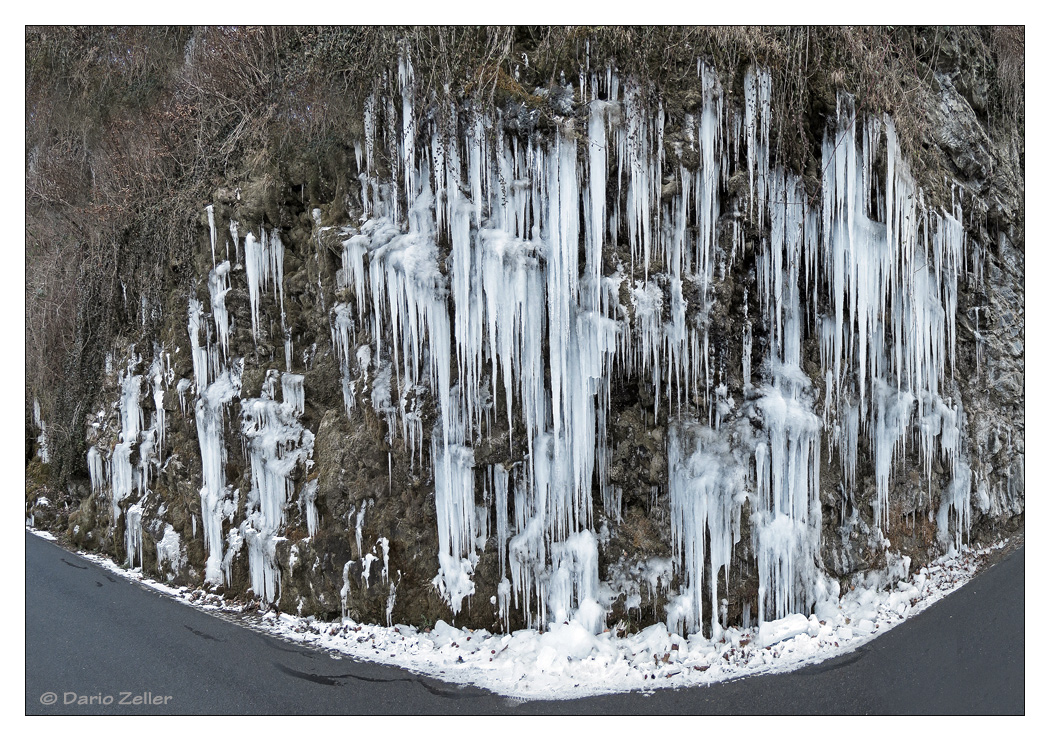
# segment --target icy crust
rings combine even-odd
[[[348,619],[330,622],[269,611],[260,615],[199,588],[175,588],[142,576],[141,569],[124,569],[103,556],[80,552],[81,556],[109,570],[203,610],[245,616],[250,625],[295,643],[389,665],[457,684],[478,686],[506,696],[530,700],[560,699],[635,691],[649,691],[704,685],[759,674],[788,672],[853,651],[917,614],[970,580],[991,551],[1007,545],[1002,541],[989,548],[964,547],[909,575],[907,558],[898,558],[887,571],[862,575],[844,595],[818,601],[813,615],[794,613],[754,628],[727,627],[716,639],[697,634],[685,637],[658,623],[633,634],[624,634],[622,625],[595,634],[592,626],[577,618],[548,624],[544,631],[525,629],[506,634],[456,628],[442,621],[422,630],[404,624],[387,627],[357,623]],[[49,533],[26,529],[47,539]]]

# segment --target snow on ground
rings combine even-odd
[[[988,553],[1007,544],[1004,540],[989,548],[975,549],[967,546],[906,577],[907,560],[899,579],[891,572],[868,576],[839,598],[819,604],[813,616],[796,614],[749,629],[728,628],[717,642],[697,634],[687,638],[669,632],[662,622],[630,635],[615,627],[595,636],[576,621],[550,625],[546,631],[522,630],[506,635],[454,627],[440,620],[431,628],[421,630],[404,624],[387,627],[357,623],[351,620],[328,622],[271,611],[253,615],[247,606],[227,604],[221,597],[198,588],[176,588],[142,576],[141,569],[125,570],[106,557],[80,552],[81,556],[109,570],[167,594],[192,607],[245,618],[254,627],[293,642],[363,660],[396,666],[456,684],[473,685],[522,700],[563,699],[602,694],[704,685],[754,674],[787,672],[853,651],[949,594],[972,578]],[[49,533],[28,528],[33,533],[53,540]]]

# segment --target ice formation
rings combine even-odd
[[[823,144],[823,202],[811,202],[799,178],[773,163],[770,152],[771,84],[769,73],[754,69],[745,76],[743,111],[731,109],[715,73],[701,64],[702,111],[687,118],[684,139],[696,152],[699,168],[665,171],[663,109],[648,106],[638,86],[610,74],[590,80],[586,139],[564,130],[526,141],[504,134],[502,126],[478,113],[461,136],[448,137],[412,117],[410,66],[402,66],[402,127],[386,136],[398,138],[401,193],[362,171],[363,226],[347,230],[340,279],[355,299],[334,309],[333,338],[339,351],[348,414],[355,402],[353,330],[362,327],[374,342],[355,368],[360,379],[389,359],[401,391],[428,382],[441,412],[431,448],[440,545],[437,584],[455,613],[473,592],[475,490],[494,504],[501,573],[529,622],[579,617],[596,630],[603,624],[597,579],[590,568],[594,525],[591,490],[597,486],[606,516],[619,518],[617,493],[605,480],[609,379],[613,369],[650,379],[655,392],[654,415],[664,403],[672,410],[668,448],[672,536],[681,591],[669,599],[668,619],[685,631],[697,631],[705,613],[715,634],[722,628],[718,581],[726,580],[747,507],[759,577],[759,622],[807,611],[828,588],[820,571],[820,468],[824,440],[835,439],[844,482],[854,485],[858,445],[870,445],[878,483],[876,527],[887,524],[890,472],[911,441],[918,441],[927,464],[936,456],[952,466],[953,478],[939,517],[942,536],[965,533],[969,508],[969,474],[961,444],[964,416],[958,399],[941,397],[954,355],[956,286],[965,266],[961,213],[929,209],[902,159],[891,119],[858,118],[845,93]],[[745,248],[740,211],[722,215],[732,158],[745,160],[749,191],[739,204],[768,228],[756,248],[757,294],[741,333],[745,399],[733,399],[721,379],[724,351],[712,346],[706,313],[712,284],[725,278]],[[513,450],[524,448],[523,462],[477,472],[472,447],[483,435],[496,434],[519,414],[525,439],[508,429]],[[824,388],[816,387],[802,367],[802,343],[811,336],[819,340]],[[395,123],[374,100],[366,116],[366,162],[372,161],[376,127]],[[622,239],[630,245],[631,264],[608,269],[602,250]],[[755,358],[751,325],[760,320],[770,329],[768,356]],[[438,239],[451,244],[448,273],[438,268]],[[660,190],[669,176],[677,186],[669,199]],[[885,170],[875,171],[879,149],[885,149]],[[507,516],[512,490],[514,522]],[[720,222],[729,235],[719,243]]]
[[[49,456],[46,423],[42,417],[41,409],[38,398],[33,398],[33,419],[35,427],[40,430],[40,434],[37,438],[37,453],[42,463],[49,463]]]
[[[283,263],[284,255],[284,247],[279,234],[275,229],[268,232],[264,229],[260,229],[261,239],[257,239],[252,231],[245,236],[244,247],[244,262],[251,306],[253,337],[259,339],[259,317],[262,294],[268,284],[272,286],[275,296],[279,301],[283,330],[284,314]]]
[[[757,623],[808,612],[833,589],[820,571],[822,455],[838,459],[845,497],[852,502],[860,446],[871,452],[877,487],[875,528],[888,526],[891,475],[908,449],[920,451],[928,474],[935,459],[952,471],[937,518],[941,538],[959,544],[969,525],[971,477],[965,444],[966,415],[953,389],[958,282],[968,266],[960,205],[946,212],[929,208],[901,156],[892,119],[859,116],[845,93],[822,144],[822,199],[811,200],[800,178],[775,163],[770,144],[772,85],[769,73],[751,69],[744,78],[743,109],[732,106],[714,70],[699,64],[699,111],[685,117],[675,147],[690,149],[692,168],[667,157],[668,118],[635,83],[610,72],[580,76],[587,125],[520,138],[507,132],[500,117],[449,104],[448,119],[470,122],[449,135],[432,118],[417,119],[412,64],[403,57],[394,92],[364,106],[364,141],[356,146],[363,213],[360,224],[344,227],[338,301],[328,311],[346,415],[367,403],[386,423],[387,443],[400,436],[413,461],[432,475],[438,538],[434,584],[455,614],[475,595],[474,570],[489,535],[495,535],[500,581],[493,599],[502,620],[515,608],[531,627],[571,621],[600,633],[612,598],[641,599],[629,579],[601,584],[598,571],[599,525],[620,522],[622,492],[608,482],[610,378],[617,373],[652,385],[652,415],[667,417],[667,490],[673,559],[634,570],[667,597],[667,623],[683,634],[726,629],[723,597],[747,515],[758,580]],[[226,296],[241,259],[241,227],[230,222],[235,261],[216,261],[214,215],[208,206],[213,268],[207,276],[211,324],[200,299],[189,299],[187,324],[194,376],[178,383],[180,406],[192,387],[203,471],[200,491],[208,580],[221,584],[241,547],[247,544],[252,590],[269,602],[281,594],[275,555],[295,493],[311,536],[317,531],[317,482],[301,476],[309,468],[314,436],[304,426],[303,376],[291,373],[292,344],[284,313],[284,246],[276,229],[243,235],[243,266],[254,341],[265,335],[285,341],[285,372],[270,368],[261,398],[240,400],[239,434],[251,471],[242,522],[233,523],[239,494],[226,483],[226,418],[241,393],[242,358],[232,358]],[[128,374],[123,381],[121,438],[108,456],[93,446],[87,456],[94,488],[109,478],[114,508],[148,481],[148,466],[132,471],[133,444],[165,446],[161,396],[152,432],[144,433],[138,403],[142,377]],[[743,293],[743,323],[725,334],[711,311],[716,285],[731,279],[747,252],[753,256],[755,284]],[[503,463],[479,465],[475,448],[483,438],[506,434],[511,455]],[[734,399],[727,383],[725,336],[739,344],[744,394]],[[375,553],[362,552],[365,502],[349,516],[366,585]],[[281,318],[280,332],[265,325],[261,305],[268,290]],[[391,178],[376,176],[376,146],[390,147]],[[819,377],[802,363],[807,340],[819,345]],[[437,424],[424,431],[421,397],[435,401]],[[397,596],[383,547],[383,581],[390,581],[388,620]],[[748,178],[742,190],[729,182],[735,163],[743,163]],[[763,225],[761,237],[744,237],[745,218]],[[345,611],[350,589],[348,562],[341,596]]]
[[[270,394],[264,384],[263,395],[257,399],[243,399],[241,403],[242,415],[241,434],[247,446],[252,485],[246,501],[246,516],[240,526],[241,534],[247,544],[252,590],[269,603],[279,598],[280,577],[274,558],[276,544],[282,540],[287,508],[294,491],[293,474],[299,464],[306,464],[313,450],[313,434],[297,421],[303,410],[302,376],[270,370]],[[283,402],[279,403],[271,397],[276,375],[282,375]]]
[[[213,268],[209,276],[210,309],[215,326],[215,342],[207,332],[204,345],[200,340],[204,305],[190,298],[188,330],[193,354],[195,386],[197,390],[196,419],[203,469],[200,494],[205,546],[207,550],[206,579],[218,585],[229,581],[233,558],[247,545],[251,587],[257,596],[271,603],[280,597],[280,573],[276,566],[275,550],[283,535],[287,508],[294,494],[296,472],[308,466],[314,435],[298,422],[305,409],[304,376],[270,369],[260,398],[241,398],[239,433],[250,464],[251,486],[245,498],[244,519],[235,524],[240,492],[226,483],[226,418],[230,404],[241,396],[244,359],[229,357],[230,318],[225,305],[232,267],[227,260]],[[271,287],[280,308],[286,353],[286,369],[291,363],[291,339],[284,325],[283,246],[279,232],[262,230],[260,239],[250,232],[244,236],[244,266],[251,308],[253,338],[260,337],[260,306],[264,289]],[[314,503],[315,480],[302,486],[301,497],[311,536],[318,525]],[[233,221],[230,229],[236,253],[240,255],[239,226]],[[234,526],[223,536],[223,522],[228,520]],[[278,378],[281,398],[277,400]],[[180,383],[180,400],[185,387]]]
[[[176,574],[185,564],[186,559],[182,548],[179,534],[170,524],[166,524],[163,536],[156,542],[157,560],[158,568],[163,570],[167,565],[167,573]]]
[[[131,567],[142,566],[143,536],[142,516],[151,491],[152,476],[162,467],[165,456],[166,417],[163,399],[171,377],[165,366],[166,355],[162,346],[154,345],[153,360],[145,374],[135,372],[143,366],[143,358],[136,353],[134,346],[130,347],[126,366],[119,371],[115,380],[119,391],[119,400],[116,405],[119,427],[111,446],[90,445],[87,454],[87,464],[92,492],[109,499],[112,526],[115,530],[123,518],[126,557]],[[148,383],[154,407],[147,428],[142,407],[142,391]],[[105,428],[100,421],[91,425],[97,436]]]

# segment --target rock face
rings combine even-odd
[[[772,77],[756,66],[736,79],[705,66],[676,100],[657,100],[611,70],[535,93],[559,114],[547,127],[525,102],[494,110],[452,109],[442,118],[419,116],[411,60],[404,56],[397,81],[369,103],[346,180],[357,185],[331,202],[305,202],[294,178],[223,184],[201,210],[190,284],[172,278],[157,336],[131,328],[112,350],[100,402],[87,430],[89,483],[66,515],[40,504],[38,522],[54,521],[77,546],[102,550],[173,583],[201,584],[305,614],[424,626],[440,619],[501,631],[574,618],[591,629],[665,621],[683,634],[802,613],[849,582],[905,559],[916,565],[973,539],[992,539],[1024,522],[1024,264],[1023,159],[1013,142],[995,139],[974,110],[988,95],[980,76],[945,67],[926,100],[931,140],[945,153],[954,179],[941,200],[923,191],[902,152],[892,117],[861,114],[846,90],[829,107],[816,179],[779,166],[771,151]]]

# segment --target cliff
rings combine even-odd
[[[1024,525],[1024,161],[1023,36],[1010,29],[864,30],[500,29],[246,30],[27,30],[27,47],[27,518],[154,575],[305,614],[423,625],[439,620],[503,631],[573,618],[591,630],[665,622],[684,635],[804,613],[857,582],[887,580],[969,541],[990,541]],[[59,92],[87,79],[105,113],[59,111]]]

